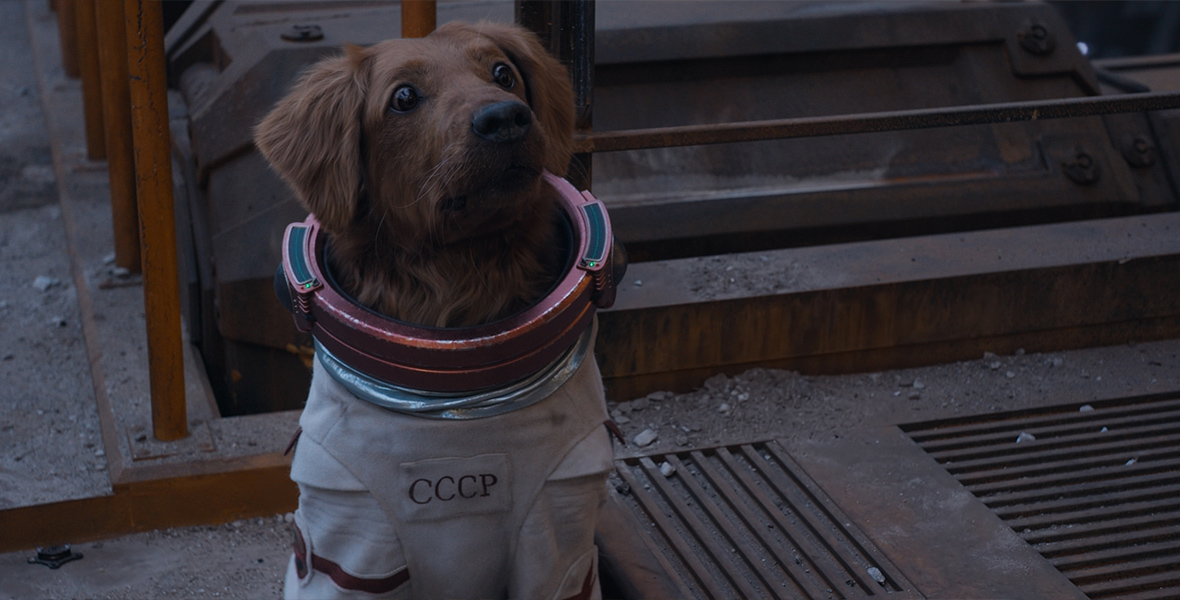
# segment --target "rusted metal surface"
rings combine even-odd
[[[1147,93],[1124,96],[1062,99],[881,113],[675,127],[596,133],[580,136],[576,145],[577,151],[586,153],[772,140],[885,132],[969,125],[1004,123],[1174,109],[1180,108],[1180,93],[1165,92]]]
[[[63,1],[53,6],[57,16],[61,54],[61,61],[62,67],[67,76],[74,78],[79,77],[79,70],[77,52],[77,38],[75,2]]]
[[[176,440],[188,436],[185,397],[177,255],[172,177],[172,163],[160,3],[149,0],[124,0],[130,82],[130,93],[138,205],[141,233],[145,312],[147,316],[148,359],[151,383],[152,423],[154,437],[163,441]]]
[[[1165,214],[1023,228],[783,250],[718,257],[681,259],[631,265],[614,307],[601,313],[597,357],[611,397],[634,398],[659,389],[689,391],[718,371],[734,373],[758,366],[824,373],[841,373],[906,367],[978,357],[984,351],[1040,351],[1180,336],[1180,284],[1174,275],[1180,267],[1180,214]]]
[[[110,190],[116,265],[135,273],[141,272],[141,260],[139,242],[139,225],[136,201],[134,153],[132,145],[131,112],[126,33],[123,0],[96,0],[98,35],[98,55],[101,71],[102,105]]]
[[[1091,598],[1173,598],[1180,594],[1180,500],[1180,396],[1172,394],[1071,404],[1048,409],[906,425],[901,428],[975,496]]]
[[[929,598],[1002,598],[1014,600],[1085,599],[1085,595],[943,469],[896,426],[883,423],[877,426],[854,430],[790,445],[791,454],[807,473],[883,553],[900,566],[915,589]]]
[[[401,38],[413,38],[424,37],[436,28],[437,16],[437,4],[435,0],[401,0]]]
[[[665,589],[674,589],[678,598],[862,598],[866,597],[921,598],[907,579],[845,516],[775,441],[624,459],[617,462],[615,504],[623,506],[632,524],[629,531],[601,530],[599,540],[607,557],[615,544],[634,544],[637,532],[655,559],[648,559]]]
[[[86,137],[87,156],[93,160],[101,160],[106,158],[106,147],[103,118],[103,97],[100,78],[95,0],[75,0],[74,5],[76,29],[76,48],[79,72],[81,76]]]

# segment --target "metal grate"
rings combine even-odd
[[[1180,598],[1180,393],[1060,406],[1052,409],[907,425],[901,428],[1090,598]]]
[[[652,549],[663,558],[665,568],[680,578],[680,589],[698,598],[846,598],[876,597],[912,589],[888,560],[849,521],[774,441],[618,460],[617,473],[625,483],[622,498],[642,524]]]

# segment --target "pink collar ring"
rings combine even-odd
[[[282,287],[276,273],[276,288],[281,300],[285,290],[298,330],[311,333],[318,346],[357,372],[400,388],[433,394],[470,393],[510,386],[537,373],[563,357],[590,325],[596,309],[613,305],[616,284],[626,270],[625,254],[614,239],[605,205],[587,191],[579,192],[567,181],[545,171],[543,178],[559,193],[561,209],[571,230],[572,259],[565,273],[545,297],[519,313],[491,323],[468,327],[440,328],[416,325],[389,318],[361,305],[335,286],[326,269],[325,253],[329,240],[312,214],[303,222],[288,225],[283,240]]]

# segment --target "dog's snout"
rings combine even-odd
[[[478,110],[473,117],[472,126],[474,133],[484,139],[499,143],[508,143],[518,141],[526,137],[532,124],[532,115],[530,109],[522,103],[513,101],[508,101],[487,105]]]

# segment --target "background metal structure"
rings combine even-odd
[[[1176,94],[1126,94],[1103,85],[1052,7],[1037,4],[855,3],[693,3],[674,16],[659,3],[522,3],[440,5],[438,20],[518,19],[532,27],[570,67],[579,95],[579,156],[570,175],[591,184],[589,154],[595,152],[592,181],[634,263],[1078,220],[1175,210],[1178,200]],[[193,6],[168,34],[171,73],[188,106],[191,139],[177,141],[192,223],[189,242],[197,272],[188,274],[186,317],[211,373],[225,415],[281,409],[303,395],[307,340],[295,335],[279,307],[253,301],[268,294],[280,227],[303,213],[250,145],[249,128],[278,98],[302,67],[347,43],[371,43],[397,30],[397,3],[309,3]],[[605,334],[598,348],[610,358],[623,352]]]

